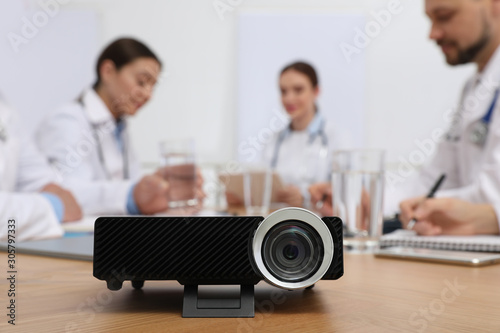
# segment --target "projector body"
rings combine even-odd
[[[276,275],[260,268],[256,260],[258,249],[254,250],[259,227],[264,227],[264,217],[236,216],[223,216],[219,217],[101,217],[96,220],[94,234],[94,260],[93,275],[98,279],[107,281],[108,289],[119,290],[124,280],[131,280],[135,286],[141,287],[145,280],[176,280],[183,285],[237,284],[241,285],[256,284],[263,279],[285,289],[295,289],[309,286],[317,282],[303,284],[304,277],[292,282],[297,284],[287,285],[286,277],[277,282],[268,280]],[[335,217],[326,217],[322,219],[317,218],[317,222],[322,221],[331,238],[332,246],[332,258],[321,275],[320,279],[339,279],[343,274],[342,239],[342,221]],[[293,227],[304,220],[295,213],[313,214],[302,209],[294,208],[281,210],[292,215],[294,220],[287,218],[271,225],[271,230],[279,224],[290,222]],[[319,253],[319,260],[323,260],[327,255]],[[261,241],[266,237],[262,234]]]
[[[251,263],[250,243],[252,234],[263,219],[262,217],[102,217],[96,220],[94,234],[94,277],[107,281],[109,290],[119,289],[120,283],[126,280],[136,281],[155,280],[176,280],[183,285],[195,284],[199,285],[210,284],[256,284],[262,279],[255,271]]]

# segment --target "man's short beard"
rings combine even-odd
[[[487,21],[483,12],[483,27],[481,35],[479,39],[475,43],[464,50],[460,49],[456,43],[458,52],[456,59],[447,59],[448,64],[453,65],[457,65],[466,64],[471,62],[475,60],[478,54],[487,46],[491,39],[491,31],[490,26]],[[439,45],[443,44],[443,40],[438,42]]]
[[[477,56],[486,46],[489,42],[491,38],[490,30],[488,25],[486,21],[484,21],[483,30],[481,37],[471,46],[465,50],[459,50],[457,60],[457,65],[461,64],[465,64],[473,61]]]

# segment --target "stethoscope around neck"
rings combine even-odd
[[[493,99],[487,111],[482,118],[477,121],[473,124],[473,128],[469,138],[470,142],[480,147],[484,147],[489,132],[489,128],[500,92],[500,86],[495,91]],[[460,140],[459,125],[460,121],[456,121],[452,126],[452,128],[446,137],[446,141],[457,142]],[[460,103],[463,112],[464,97],[462,97],[461,103]]]
[[[319,129],[317,132],[309,135],[308,144],[309,146],[313,144],[318,136],[320,137],[321,141],[321,151],[320,155],[326,155],[328,148],[328,139],[326,135],[324,130],[325,126],[325,120],[321,118]],[[291,124],[279,133],[274,149],[271,161],[271,168],[274,169],[277,167],[278,160],[280,149],[286,137],[289,130],[291,130]]]
[[[99,135],[100,124],[96,124],[92,123],[87,114],[85,110],[85,104],[83,100],[83,96],[80,96],[76,101],[82,106],[85,116],[91,125],[93,137],[97,145],[99,161],[104,172],[106,176],[106,179],[111,180],[111,175],[106,165],[104,151],[103,151],[101,139]],[[126,140],[122,137],[121,147],[122,155],[123,179],[128,181],[129,177],[128,154],[128,149]],[[117,121],[117,125],[124,120],[120,119]]]
[[[0,141],[6,142],[8,137],[7,135],[7,131],[1,119],[0,120]]]
[[[492,102],[488,110],[484,116],[477,122],[475,124],[470,136],[470,141],[475,144],[481,147],[485,145],[486,141],[489,131],[489,126],[491,122],[492,117],[498,98],[500,92],[500,88],[497,88]]]

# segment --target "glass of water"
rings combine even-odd
[[[196,197],[196,180],[195,149],[194,140],[190,139],[182,140],[171,140],[160,142],[161,166],[161,173],[163,177],[169,184],[168,192],[169,208],[177,208],[192,207],[197,205],[198,201]]]
[[[344,244],[347,250],[352,250],[356,252],[372,252],[378,245],[378,239],[381,234],[383,215],[384,177],[385,167],[385,152],[381,150],[366,150],[360,149],[356,150],[335,151],[333,155],[332,182],[332,203],[334,215],[339,216],[343,221],[346,228]]]
[[[247,165],[243,167],[243,182],[244,200],[246,212],[247,215],[266,216],[269,212],[271,198],[272,184],[272,170],[268,167],[261,165]]]

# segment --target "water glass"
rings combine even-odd
[[[335,151],[333,155],[332,182],[332,203],[334,215],[339,216],[344,222],[346,228],[345,237],[347,248],[356,251],[372,251],[377,247],[382,228],[385,160],[385,152],[381,150],[366,150],[360,149],[356,150]]]
[[[272,184],[272,171],[270,168],[262,166],[245,166],[243,173],[243,186],[245,207],[247,215],[266,216],[269,212],[271,198]]]
[[[169,208],[179,208],[196,206],[198,202],[196,195],[196,173],[194,140],[190,139],[182,140],[171,140],[160,142],[161,164],[162,166],[161,171],[162,175],[169,184],[168,194],[169,204]]]

